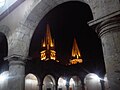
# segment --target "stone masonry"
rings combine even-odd
[[[86,3],[89,5],[93,14],[94,20],[93,20],[89,22],[90,26],[95,26],[93,25],[99,24],[96,29],[97,32],[101,39],[102,44],[106,68],[108,80],[109,80],[109,85],[111,90],[119,90],[120,88],[120,59],[119,61],[120,55],[120,0],[34,0],[33,4],[27,9],[25,15],[20,19],[18,26],[14,26],[17,27],[15,30],[11,30],[11,28],[10,27],[11,33],[8,38],[8,57],[11,56],[16,55],[10,59],[9,62],[9,68],[10,76],[13,76],[18,75],[18,77],[12,81],[11,79],[10,82],[9,82],[11,90],[19,90],[15,88],[20,88],[20,90],[24,90],[24,75],[25,71],[24,66],[24,60],[20,57],[18,56],[27,57],[28,55],[29,47],[32,36],[36,27],[43,17],[51,10],[58,5],[69,1],[78,1]],[[12,24],[4,23],[6,26],[11,27],[15,24],[14,23]],[[16,18],[20,18],[18,17],[17,16],[17,7],[15,12],[16,16]],[[8,15],[7,18],[12,21],[10,15]],[[2,21],[2,22],[6,22],[7,20],[5,17]],[[18,7],[21,8],[22,8],[22,6]]]

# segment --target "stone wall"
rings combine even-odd
[[[120,11],[120,1],[118,0],[86,0],[86,1],[90,6],[92,10],[94,19],[95,20],[102,18],[109,15],[118,11]]]

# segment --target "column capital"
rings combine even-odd
[[[98,34],[100,37],[105,34],[109,32],[113,32],[120,31],[120,16],[115,16],[117,17],[114,17],[107,19],[103,21],[97,26],[95,30]]]
[[[8,81],[8,86],[9,90],[24,90],[25,86],[25,62],[26,62],[28,58],[25,57],[20,55],[14,54],[12,55],[11,55],[7,57],[4,58],[4,60],[8,60],[9,62],[9,77],[10,77]]]
[[[28,60],[30,60],[30,58],[25,58],[27,57],[20,55],[15,54],[8,56],[4,58],[4,60],[8,60],[9,61],[9,65],[16,65],[20,64],[21,65],[25,65],[25,62]]]

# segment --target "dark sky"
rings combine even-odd
[[[39,54],[41,46],[41,41],[45,35],[46,27],[47,23],[49,24],[51,31],[52,37],[53,37],[55,41],[55,45],[57,54],[57,58],[63,62],[68,62],[68,61],[71,57],[72,46],[74,37],[76,38],[82,57],[85,63],[86,62],[91,62],[97,64],[103,63],[103,58],[101,46],[100,40],[94,30],[88,26],[87,22],[93,19],[91,11],[89,6],[86,4],[79,2],[67,2],[56,7],[49,12],[40,22],[36,29],[32,38],[29,54],[30,56],[34,57],[33,58],[41,56]]]

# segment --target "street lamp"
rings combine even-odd
[[[1,83],[8,79],[9,72],[7,71],[6,71],[0,74],[0,83]]]
[[[7,89],[8,81],[9,72],[7,71],[6,71],[0,74],[0,90],[4,90],[2,89],[6,90]]]
[[[4,82],[5,81],[7,77],[3,75],[0,75],[0,82]]]

